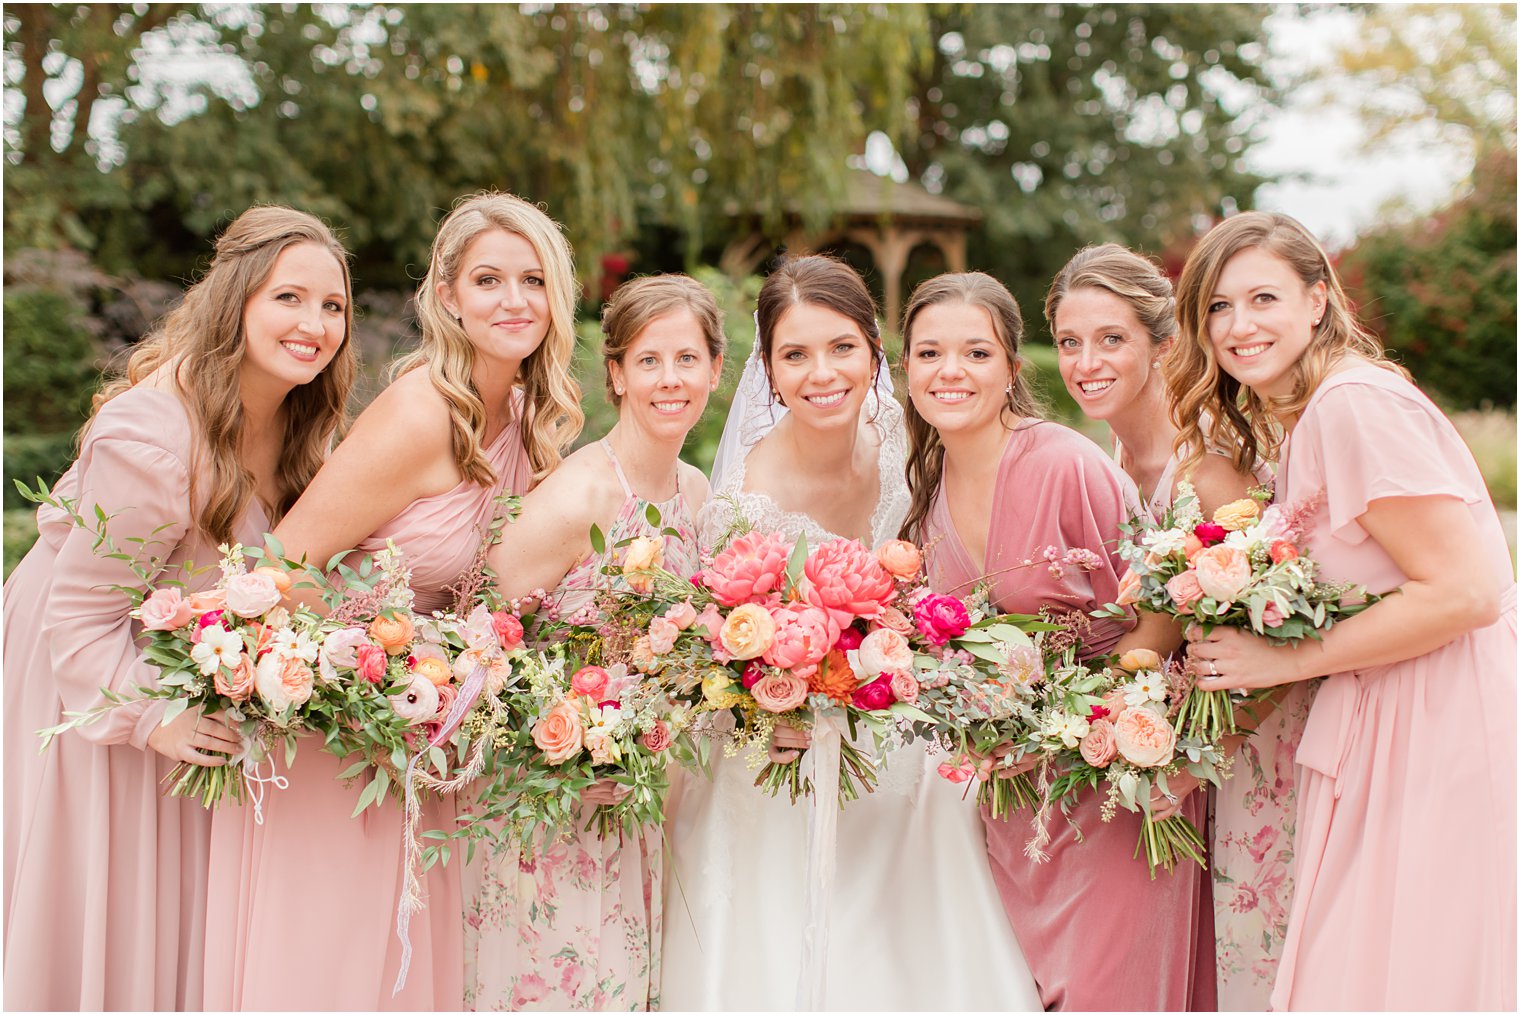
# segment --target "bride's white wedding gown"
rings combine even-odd
[[[1002,907],[988,864],[983,828],[972,794],[936,775],[938,759],[918,741],[891,752],[875,791],[847,804],[839,815],[836,872],[829,914],[826,1003],[830,1010],[1040,1010],[1038,992]],[[792,1010],[801,962],[808,806],[766,794],[752,785],[759,766],[714,750],[713,779],[682,772],[668,812],[663,951],[659,998],[665,1010]],[[699,519],[703,548],[713,549],[738,515],[758,530],[807,536],[810,548],[835,537],[805,515],[783,511],[768,495],[743,490],[745,470],[741,461],[723,479]],[[899,407],[888,399],[882,417],[881,484],[872,522],[872,546],[895,537],[910,504],[902,467],[906,451]]]

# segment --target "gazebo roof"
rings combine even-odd
[[[900,183],[862,169],[854,169],[846,177],[845,200],[835,213],[852,217],[877,218],[885,214],[892,217],[965,223],[979,222],[984,216],[979,209],[930,192],[912,181]]]

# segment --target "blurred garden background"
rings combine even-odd
[[[1260,206],[1296,214],[1328,241],[1364,317],[1462,428],[1512,529],[1516,496],[1516,61],[1514,5],[677,5],[7,4],[4,16],[4,558],[6,575],[36,536],[30,512],[11,480],[54,479],[68,464],[94,388],[197,274],[217,230],[255,202],[286,203],[329,219],[353,248],[360,347],[367,367],[355,411],[384,384],[385,364],[416,341],[408,304],[437,221],[455,198],[486,186],[538,201],[567,228],[583,285],[580,366],[591,440],[613,421],[602,395],[596,321],[601,303],[623,277],[687,270],[719,292],[732,344],[724,385],[687,449],[691,462],[708,465],[753,331],[749,312],[766,266],[784,249],[830,249],[859,266],[881,299],[889,331],[914,283],[946,269],[984,269],[1006,282],[1021,301],[1036,377],[1060,416],[1081,424],[1061,386],[1040,308],[1048,279],[1080,245],[1115,240],[1157,257],[1175,274],[1198,236],[1227,213]]]

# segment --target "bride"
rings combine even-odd
[[[874,547],[896,536],[908,508],[902,411],[892,397],[872,300],[861,278],[843,262],[822,255],[792,259],[768,277],[758,297],[756,342],[733,406],[713,470],[715,494],[699,516],[700,544],[711,553],[748,528],[806,538],[810,547],[841,536]],[[986,857],[982,826],[972,799],[934,773],[936,765],[920,742],[893,751],[874,792],[848,804],[839,815],[835,876],[828,911],[825,1004],[834,1009],[1040,1009],[1037,990],[1000,904]],[[660,1000],[666,1010],[791,1010],[802,965],[808,805],[766,795],[753,785],[758,764],[714,750],[712,779],[688,776],[672,798],[666,828],[670,848]],[[806,734],[779,726],[771,756],[785,761],[807,746]]]

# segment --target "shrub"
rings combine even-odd
[[[74,298],[62,292],[29,287],[8,289],[4,295],[5,354],[4,363],[4,431],[8,439],[16,434],[74,433],[87,417],[91,398],[99,383],[98,347],[84,324],[85,310]]]

